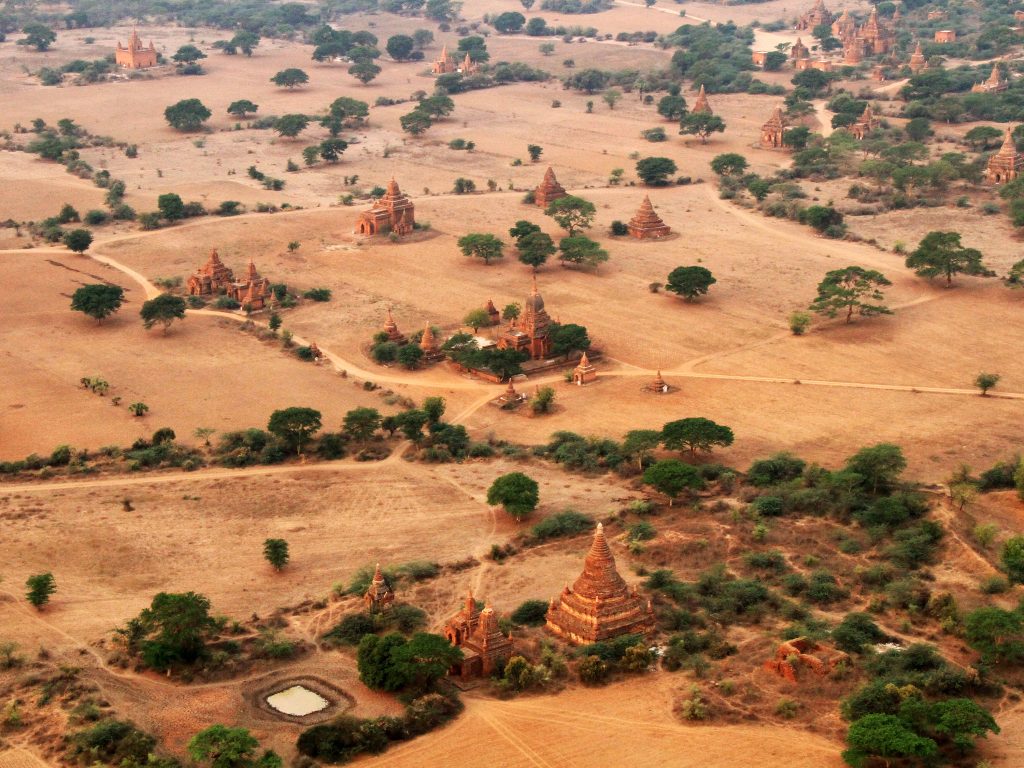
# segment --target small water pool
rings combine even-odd
[[[292,685],[292,686],[266,697],[266,703],[274,710],[286,715],[302,717],[319,712],[330,706],[331,702],[319,694],[301,685]]]

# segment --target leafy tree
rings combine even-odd
[[[845,470],[857,476],[858,484],[873,495],[888,491],[895,487],[902,473],[906,469],[907,463],[899,446],[887,443],[881,443],[863,448],[847,460]]]
[[[1024,535],[1017,535],[1007,540],[1002,548],[1001,559],[1002,565],[1011,583],[1024,583]]]
[[[194,592],[182,593],[167,593],[161,592],[154,597],[150,606],[142,611],[137,618],[132,620],[124,631],[132,649],[140,651],[146,666],[160,670],[167,669],[175,663],[191,664],[204,655],[206,642],[216,630],[217,622],[209,613],[210,601],[203,595]]]
[[[469,54],[471,61],[479,63],[489,62],[490,56],[486,48],[486,42],[483,36],[477,35],[470,35],[459,40],[457,49],[459,54]]]
[[[436,424],[440,423],[446,408],[446,402],[444,398],[439,396],[432,396],[424,399],[422,407],[423,411],[427,416],[429,424]]]
[[[988,390],[993,389],[1001,378],[999,374],[988,373],[979,373],[975,380],[975,386],[979,388],[981,391],[982,396],[987,396]]]
[[[616,88],[609,88],[603,92],[602,99],[609,107],[609,109],[614,109],[616,103],[622,99],[622,92]]]
[[[508,230],[510,236],[514,238],[518,241],[531,234],[541,231],[541,227],[527,220],[518,220],[514,226]]]
[[[51,45],[55,42],[57,36],[55,32],[44,24],[36,23],[26,24],[22,31],[27,36],[16,43],[20,45],[32,46],[39,52],[47,51]]]
[[[680,135],[695,135],[700,138],[702,144],[706,144],[710,134],[717,132],[724,132],[726,125],[720,116],[701,111],[687,113],[680,122]]]
[[[509,12],[504,12],[492,19],[491,24],[498,32],[507,34],[520,32],[527,21],[521,13],[511,11]]]
[[[537,482],[528,476],[520,472],[513,472],[497,477],[488,490],[487,495],[487,503],[491,505],[502,505],[506,512],[518,520],[524,518],[536,509],[539,499],[539,487]]]
[[[636,164],[636,171],[638,176],[645,184],[653,186],[663,186],[667,184],[669,176],[676,173],[677,169],[675,162],[668,158],[660,157],[650,157],[639,160]]]
[[[1019,612],[1005,610],[995,606],[983,606],[968,614],[964,619],[965,638],[972,647],[981,653],[984,661],[988,662],[1016,664],[1024,662],[1024,619]]]
[[[411,370],[417,368],[424,354],[423,350],[418,345],[412,344],[408,344],[399,347],[396,353],[396,359],[405,368]]]
[[[845,309],[847,323],[851,322],[854,311],[863,316],[869,316],[892,313],[885,305],[880,303],[884,298],[881,287],[891,285],[890,281],[879,272],[856,266],[850,266],[844,269],[829,271],[818,286],[818,294],[808,309],[832,318]]]
[[[347,149],[348,143],[342,139],[334,138],[323,140],[318,148],[319,157],[325,161],[331,163],[337,162],[340,158],[341,154]]]
[[[427,691],[439,680],[463,657],[462,651],[452,646],[444,637],[426,633],[416,633],[408,640],[396,633],[381,636],[367,633],[360,642],[357,653],[357,663],[361,680],[369,687],[380,690],[395,691],[406,690],[416,693]]]
[[[84,253],[90,246],[93,240],[93,236],[88,230],[82,229],[74,229],[65,233],[62,239],[65,246],[70,250],[77,253]]]
[[[277,538],[269,538],[264,541],[263,551],[264,557],[275,570],[281,571],[289,561],[290,557],[288,544],[286,540]]]
[[[418,409],[411,409],[398,415],[398,427],[406,438],[414,442],[418,443],[422,437],[422,428],[429,422],[429,416],[425,411]]]
[[[352,439],[359,442],[364,442],[370,439],[381,426],[381,415],[376,409],[365,407],[358,407],[347,412],[343,420],[343,431]]]
[[[429,115],[418,108],[413,110],[409,113],[400,117],[400,123],[403,130],[416,136],[420,135],[431,127],[432,121]]]
[[[977,126],[968,130],[964,136],[964,141],[968,143],[974,151],[984,151],[998,145],[1004,133],[996,128],[989,126]]]
[[[186,213],[185,205],[181,197],[175,193],[168,193],[158,196],[157,206],[161,216],[169,221],[175,221],[184,218]]]
[[[676,497],[684,490],[689,489],[698,490],[704,487],[704,483],[697,469],[676,459],[670,459],[655,463],[644,472],[643,481],[669,497],[671,507]]]
[[[332,102],[329,108],[329,115],[342,121],[355,123],[359,123],[368,116],[369,112],[368,103],[349,97],[339,97]]]
[[[229,44],[229,46],[241,51],[247,57],[251,57],[255,49],[259,44],[261,38],[257,33],[247,30],[241,30],[234,35]]]
[[[682,266],[676,268],[668,275],[664,290],[676,293],[688,301],[694,300],[697,296],[706,294],[708,290],[717,280],[707,268],[699,266]]]
[[[960,233],[934,231],[929,233],[921,240],[917,249],[906,258],[906,266],[915,270],[917,275],[931,279],[942,275],[946,276],[946,288],[951,287],[953,275],[962,274],[989,277],[995,274],[982,263],[982,254],[978,249],[962,247]]]
[[[764,67],[764,71],[779,71],[786,64],[788,57],[786,53],[779,51],[770,51],[765,54]]]
[[[293,138],[306,129],[310,121],[306,115],[302,114],[286,114],[277,119],[274,127],[277,133],[283,137]]]
[[[459,238],[457,244],[464,256],[473,256],[484,259],[486,265],[492,259],[501,258],[504,244],[501,240],[491,234],[471,233]]]
[[[557,224],[568,232],[570,237],[574,236],[578,230],[591,227],[596,213],[596,208],[593,203],[577,196],[567,195],[551,202],[544,213],[553,218]]]
[[[532,267],[534,271],[546,262],[548,258],[557,251],[551,237],[538,229],[520,237],[517,243],[519,261]],[[517,228],[513,227],[510,233]]]
[[[71,305],[72,310],[81,312],[97,320],[97,324],[118,310],[123,302],[124,290],[119,286],[107,284],[90,284],[79,287],[72,296]]]
[[[595,241],[583,235],[576,235],[561,239],[559,246],[560,254],[559,258],[563,265],[567,263],[577,264],[595,268],[599,264],[608,260],[608,253]]]
[[[227,109],[227,113],[244,120],[248,115],[255,114],[258,110],[258,105],[247,99],[243,99],[232,102]]]
[[[433,119],[439,119],[447,116],[453,111],[455,106],[454,102],[449,96],[442,94],[434,94],[436,95],[422,99],[417,108],[422,111]]]
[[[507,322],[511,322],[519,317],[521,313],[521,306],[517,303],[510,303],[503,308],[502,313],[502,319]]]
[[[195,63],[200,60],[208,57],[204,53],[195,46],[191,44],[187,44],[180,47],[176,53],[171,58],[180,65]]]
[[[591,342],[586,328],[580,325],[568,323],[563,325],[559,324],[552,327],[551,332],[551,352],[555,355],[561,355],[567,358],[569,354],[575,351],[583,352],[590,348]]]
[[[727,447],[733,443],[734,437],[732,430],[703,417],[693,417],[666,423],[662,430],[663,442],[666,448],[672,450],[679,450],[688,449],[692,455],[698,451],[711,452],[714,446]]]
[[[660,445],[662,437],[661,431],[656,430],[632,430],[627,432],[622,445],[623,452],[627,455],[636,457],[639,470],[643,471],[645,459]]]
[[[744,156],[737,153],[724,153],[716,156],[711,162],[711,168],[718,176],[738,176],[742,175],[749,165]]]
[[[413,38],[406,35],[395,35],[388,38],[385,48],[389,56],[396,61],[403,61],[407,60],[414,50],[416,46]]]
[[[348,68],[348,73],[365,85],[377,77],[383,69],[370,60],[365,59],[354,63]]]
[[[847,734],[847,741],[849,748],[842,753],[843,760],[855,768],[870,765],[871,758],[877,757],[888,763],[893,759],[909,759],[917,761],[930,761],[938,752],[937,744],[931,739],[919,736],[898,717],[887,714],[869,714],[852,723]]]
[[[795,74],[791,81],[796,86],[811,97],[816,97],[823,94],[828,91],[832,78],[829,74],[816,69],[806,69]]]
[[[184,319],[186,307],[184,298],[165,293],[143,303],[140,313],[145,328],[149,330],[155,324],[160,322],[164,327],[165,334],[175,319]]]
[[[212,768],[280,768],[283,764],[281,758],[270,749],[257,759],[258,741],[244,728],[230,728],[217,724],[198,733],[189,741],[188,748],[189,756],[197,763],[207,764]]]
[[[285,409],[276,410],[272,413],[268,422],[267,430],[296,451],[297,455],[301,455],[302,448],[322,426],[321,412],[312,408],[302,407],[290,407]]]
[[[288,68],[278,72],[270,79],[271,82],[280,87],[291,89],[309,83],[309,76],[303,70],[296,68]]]
[[[672,94],[662,97],[659,101],[657,107],[658,114],[673,122],[681,120],[687,112],[687,104],[685,98],[678,94]]]
[[[143,402],[134,402],[129,405],[128,409],[131,414],[136,417],[141,417],[150,410],[148,405]]]
[[[555,390],[549,386],[538,388],[535,395],[530,401],[531,410],[535,413],[540,414],[546,414],[551,410],[555,397]]]
[[[490,324],[490,316],[485,309],[474,309],[467,313],[463,321],[464,325],[472,327],[475,335],[479,328]]]
[[[164,113],[167,121],[174,128],[181,131],[197,131],[202,125],[213,113],[198,99],[193,98],[179,101],[175,104],[166,108]]]
[[[811,132],[809,128],[805,126],[798,126],[791,128],[785,129],[783,136],[783,144],[797,150],[802,150],[806,148],[809,141]]]
[[[533,144],[528,144],[527,149],[531,162],[538,162],[543,152],[543,148],[541,146]]]
[[[26,581],[27,592],[25,597],[31,605],[37,609],[41,609],[49,602],[50,598],[56,591],[56,582],[51,572],[46,573],[30,575]]]

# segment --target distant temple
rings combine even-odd
[[[551,167],[549,166],[540,185],[534,190],[534,201],[536,205],[542,208],[547,208],[550,203],[557,199],[567,196],[566,190],[559,184]]]
[[[423,361],[430,363],[443,359],[444,355],[437,341],[430,323],[428,322],[421,337],[419,345],[423,353]]]
[[[955,30],[940,30],[935,32],[934,37],[934,42],[939,43],[955,43],[957,39],[957,34]]]
[[[440,55],[432,64],[431,72],[436,75],[447,74],[460,73],[464,75],[476,74],[479,70],[479,65],[472,61],[469,53],[467,52],[462,62],[457,62],[455,58],[448,52],[447,45],[444,45]]]
[[[590,551],[586,557],[583,571],[571,588],[566,585],[558,599],[551,600],[546,616],[546,630],[573,644],[588,644],[628,634],[648,634],[655,629],[655,619],[650,603],[638,594],[635,587],[630,589],[617,571],[612,554],[604,535],[603,526],[598,523]]]
[[[375,567],[375,572],[367,591],[364,595],[364,604],[367,609],[373,611],[382,610],[387,608],[395,601],[395,594],[383,576],[379,563]]]
[[[850,126],[850,131],[857,140],[864,140],[865,136],[877,127],[879,121],[874,116],[870,104],[865,106],[864,111],[857,121]]]
[[[663,237],[671,233],[671,229],[658,217],[648,196],[645,195],[643,202],[637,212],[629,222],[627,228],[630,235],[638,239],[649,239]]]
[[[924,70],[927,66],[927,62],[924,54],[923,53],[920,41],[918,41],[916,47],[909,60],[909,67],[914,75]]]
[[[538,292],[535,275],[534,277],[532,291],[525,301],[521,316],[499,337],[497,344],[499,349],[512,349],[528,354],[531,359],[538,360],[547,358],[551,351],[550,325],[552,320],[545,309],[544,301]]]
[[[408,343],[408,341],[404,334],[401,333],[393,317],[391,308],[387,308],[386,320],[382,331],[387,335],[388,341],[401,345]]]
[[[816,26],[832,24],[833,16],[830,11],[826,8],[822,0],[816,0],[814,6],[806,13],[799,18],[796,25],[796,29],[812,31]]]
[[[239,302],[243,309],[254,311],[263,309],[271,295],[269,279],[260,276],[256,269],[254,262],[250,260],[245,279],[240,281],[235,280],[231,269],[224,265],[214,248],[207,262],[188,278],[186,285],[189,295],[194,296],[214,295],[218,294],[225,295]]]
[[[157,53],[152,40],[148,47],[144,47],[141,39],[134,26],[127,46],[122,46],[118,40],[115,50],[115,64],[128,69],[142,69],[158,66]]]
[[[585,350],[577,365],[572,372],[572,383],[578,386],[582,386],[596,381],[597,377],[596,368],[591,364]]]
[[[762,147],[769,148],[779,148],[783,147],[784,141],[784,133],[786,124],[784,115],[781,107],[776,107],[768,121],[762,126],[761,131],[760,143]]]
[[[893,50],[896,40],[894,31],[878,19],[877,10],[873,7],[868,18],[863,25],[858,26],[847,10],[832,25],[832,35],[843,43],[844,63],[854,65],[860,63],[865,56],[886,54]]]
[[[713,114],[706,95],[704,85],[701,83],[697,98],[691,111],[691,113],[702,113]]]
[[[510,634],[506,637],[498,628],[497,615],[488,604],[480,611],[470,590],[463,608],[446,622],[444,635],[451,644],[461,649],[463,653],[463,660],[450,671],[464,678],[490,676],[513,655],[513,642]]]
[[[1011,128],[1007,128],[1005,138],[1000,150],[989,158],[985,173],[986,180],[993,183],[1003,183],[1015,180],[1024,168],[1024,157],[1017,151]]]
[[[391,232],[401,235],[409,234],[415,227],[414,205],[408,197],[400,191],[396,181],[393,177],[388,184],[385,194],[375,202],[369,210],[362,212],[359,216],[355,232],[364,235],[376,235]]]
[[[802,43],[802,40],[799,36],[796,43],[791,46],[789,53],[789,57],[794,60],[801,59],[805,59],[810,57],[810,52],[806,45]]]
[[[647,384],[644,388],[647,391],[661,394],[668,393],[670,389],[669,387],[663,378],[660,370],[658,370],[654,379]]]
[[[971,87],[971,91],[975,93],[995,93],[1007,90],[1008,86],[1008,81],[1003,76],[998,64],[993,64],[993,69],[988,79]]]

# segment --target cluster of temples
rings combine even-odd
[[[986,167],[985,176],[986,180],[992,183],[1005,183],[1017,179],[1024,167],[1024,156],[1017,151],[1012,129],[1008,127],[1000,150],[990,157]]]
[[[498,627],[498,618],[493,608],[487,603],[482,610],[478,605],[470,589],[462,609],[447,621],[444,630],[444,635],[451,644],[461,649],[463,653],[463,660],[450,672],[464,678],[490,676],[513,655],[513,641],[510,633],[506,635],[502,634]]]
[[[439,56],[432,64],[431,71],[433,75],[452,74],[457,73],[465,75],[470,75],[478,73],[479,69],[479,65],[471,59],[470,54],[467,52],[464,58],[461,62],[457,61],[448,51],[447,45],[444,45]]]
[[[388,183],[385,194],[375,202],[369,210],[361,213],[357,221],[355,233],[372,236],[392,232],[399,235],[404,235],[412,232],[415,226],[415,208],[413,203],[400,189],[393,177]]]
[[[239,302],[244,310],[257,311],[264,308],[271,296],[270,281],[257,272],[254,262],[250,259],[244,280],[235,280],[232,270],[221,261],[215,248],[206,263],[198,268],[187,280],[186,286],[189,296],[225,295]]]
[[[974,93],[997,93],[1007,90],[1009,85],[1008,81],[1003,75],[998,64],[994,64],[990,75],[985,81],[975,84],[970,90]]]
[[[128,45],[124,46],[118,40],[115,50],[115,65],[128,69],[142,69],[158,66],[158,56],[154,44],[150,41],[149,46],[145,47],[134,26],[128,41]]]

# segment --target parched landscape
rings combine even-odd
[[[351,762],[370,766],[913,767],[1007,768],[1024,764],[1024,357],[1024,3],[981,0],[682,2],[671,0],[384,0],[27,1],[0,4],[0,554],[0,767],[305,768]]]

